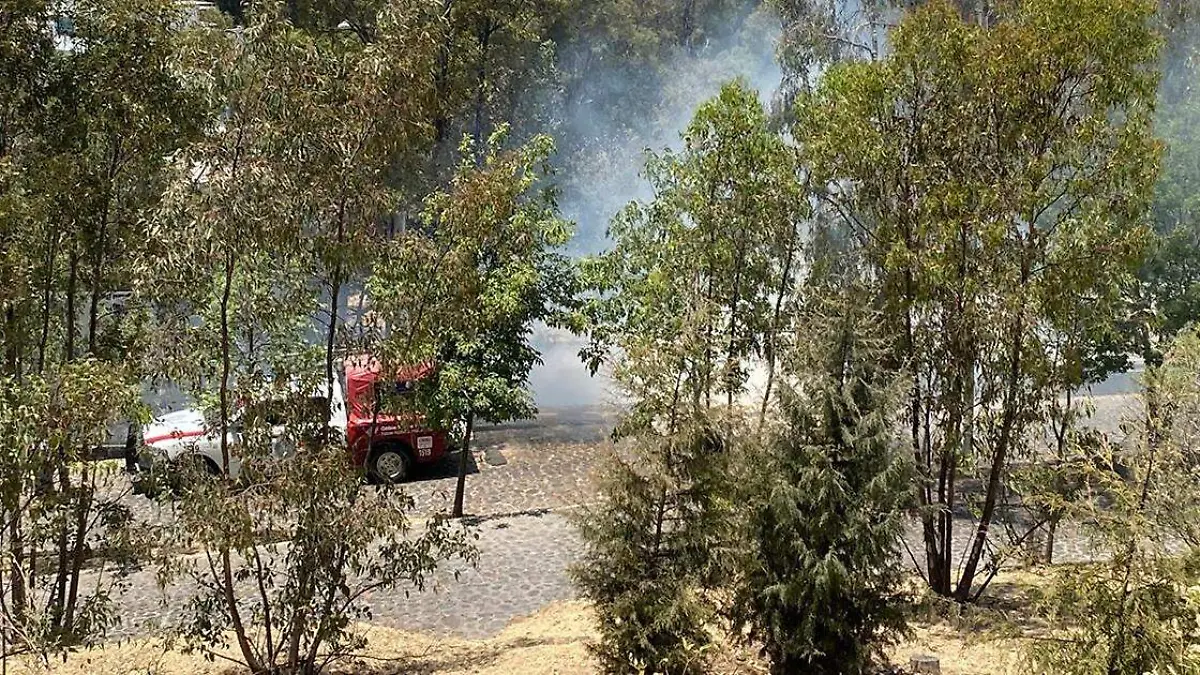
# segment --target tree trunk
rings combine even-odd
[[[477,79],[473,134],[475,159],[476,166],[482,167],[485,152],[484,145],[484,134],[487,72],[489,55],[490,41],[494,28],[490,18],[484,18],[480,24],[477,36],[480,48],[480,57],[477,69]]]
[[[49,602],[51,618],[57,625],[61,625],[64,617],[68,583],[69,541],[69,530],[67,522],[64,518],[60,525],[56,543],[57,565],[55,572],[55,581]],[[75,343],[77,318],[75,304],[77,292],[79,265],[78,243],[72,240],[66,294],[65,318],[65,346],[63,356],[64,362],[70,362],[76,358],[76,347]],[[65,447],[60,444],[55,449],[57,457],[57,469],[60,497],[67,498],[72,491]]]
[[[435,148],[440,146],[448,139],[448,129],[449,117],[447,111],[448,106],[449,74],[450,62],[453,46],[453,26],[451,18],[452,4],[453,0],[443,0],[442,7],[442,20],[446,26],[442,44],[438,54],[437,71],[435,79],[435,88],[437,107],[435,118],[433,122],[435,134]],[[439,155],[435,149],[434,156]]]
[[[13,618],[19,621],[23,619],[27,602],[26,595],[26,585],[22,566],[24,559],[24,552],[23,535],[21,526],[20,499],[18,495],[17,504],[12,513],[9,528],[11,561],[9,574],[12,591]]]
[[[956,588],[955,595],[961,602],[969,599],[975,575],[989,532],[1001,486],[1002,476],[1007,466],[1008,454],[1013,443],[1017,414],[1022,357],[1022,345],[1024,326],[1024,303],[1020,302],[1013,326],[1006,399],[999,435],[993,455],[984,503],[971,549]],[[1029,274],[1029,261],[1022,261],[1021,287],[1027,283]]]
[[[16,617],[23,617],[26,600],[26,594],[24,549],[21,525],[21,493],[19,489],[13,501],[14,505],[10,517],[10,551],[11,555],[10,582],[12,587],[13,611]],[[5,373],[19,382],[21,378],[20,347],[17,337],[17,318],[15,306],[10,302],[5,307]]]
[[[76,320],[75,302],[77,291],[79,260],[77,243],[72,242],[71,252],[69,258],[69,267],[66,296],[65,319],[65,327],[66,331],[65,340],[64,361],[73,361],[75,356]]]
[[[49,340],[51,310],[53,302],[54,264],[57,258],[57,245],[60,237],[56,228],[54,232],[48,235],[46,266],[43,289],[41,324],[41,330],[38,345],[38,353],[37,370],[39,374],[44,372],[46,356]]]
[[[78,590],[82,566],[86,553],[86,541],[88,517],[91,508],[94,489],[94,473],[90,469],[90,462],[84,461],[82,465],[82,472],[77,498],[74,502],[76,519],[71,562],[68,593],[65,606],[65,615],[62,628],[69,633],[73,632],[73,626],[78,596]]]
[[[250,642],[237,605],[229,548],[224,546],[220,550],[222,569],[221,588],[226,607],[230,614],[232,627],[242,655],[246,664],[252,673],[260,673],[267,672],[259,661]]]
[[[459,461],[456,489],[452,517],[461,518],[464,514],[465,486],[471,451],[471,437],[473,432],[474,412],[469,412],[466,418],[466,426]]]
[[[220,440],[219,440],[222,463],[222,474],[228,476],[230,460],[228,444],[229,422],[229,385],[231,370],[229,307],[234,269],[233,253],[229,250],[226,254],[223,287],[220,305],[221,378],[219,388]]]
[[[679,37],[679,46],[690,52],[692,51],[692,40],[695,29],[695,0],[684,0],[683,3]]]
[[[758,425],[761,430],[768,409],[774,381],[778,348],[778,337],[784,297],[787,293],[789,288],[794,255],[797,241],[797,232],[793,226],[793,235],[788,246],[770,326],[771,330],[766,343],[766,353],[768,370],[760,412]]]
[[[333,393],[335,373],[334,368],[334,356],[339,306],[339,297],[341,290],[340,269],[335,269],[331,287],[330,318],[326,344],[324,374],[326,379],[325,386],[327,393],[325,411],[325,423],[323,427],[322,436],[324,443],[328,446],[330,428],[329,423],[332,418],[333,410]],[[339,224],[339,246],[342,235],[342,229]]]
[[[1044,553],[1044,562],[1047,566],[1053,564],[1056,533],[1059,521],[1058,518],[1052,518],[1048,524]]]

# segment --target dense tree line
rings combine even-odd
[[[678,152],[653,157],[647,167],[654,197],[628,208],[610,227],[614,248],[584,266],[596,297],[589,304],[592,363],[608,362],[632,406],[620,433],[632,439],[608,472],[605,503],[581,519],[589,550],[575,578],[599,609],[603,637],[596,651],[611,672],[702,671],[713,628],[729,618],[729,638],[759,647],[776,672],[868,672],[879,648],[903,630],[898,563],[911,561],[931,592],[963,603],[977,600],[1002,568],[1041,537],[1049,561],[1057,522],[1078,516],[1118,551],[1109,564],[1058,580],[1052,612],[1070,623],[1030,657],[1039,670],[1112,673],[1186,667],[1195,633],[1186,621],[1190,595],[1177,589],[1193,583],[1191,557],[1167,554],[1165,541],[1187,535],[1180,518],[1147,515],[1164,503],[1190,514],[1186,394],[1162,385],[1168,373],[1187,372],[1189,337],[1171,341],[1191,320],[1189,262],[1195,255],[1187,196],[1193,145],[1179,126],[1193,104],[1186,78],[1195,63],[1187,7],[1141,2],[928,3],[913,9],[885,3],[780,3],[786,104],[771,120],[753,92],[735,84],[697,112]],[[1145,363],[1145,415],[1122,445],[1091,429],[1079,391],[1136,361]],[[908,547],[897,513],[916,519],[921,547]]]
[[[586,333],[585,362],[611,372],[628,404],[601,486],[604,498],[578,520],[588,548],[574,578],[598,611],[600,665],[612,672],[694,672],[705,668],[716,626],[761,651],[775,672],[868,672],[905,625],[904,563],[911,562],[932,594],[972,603],[1027,540],[1044,537],[1047,562],[1058,522],[1083,517],[1114,545],[1111,562],[1061,577],[1045,606],[1072,624],[1051,647],[1030,651],[1040,667],[1083,673],[1177,668],[1195,641],[1192,601],[1172,589],[1195,584],[1192,556],[1167,554],[1171,540],[1193,544],[1195,317],[1195,16],[1189,3],[1116,0],[961,2],[442,0],[219,2],[220,10],[190,16],[170,0],[9,0],[0,5],[0,508],[0,615],[4,654],[50,654],[101,638],[119,619],[111,603],[126,574],[149,564],[198,588],[175,632],[189,648],[210,649],[232,629],[240,660],[254,672],[313,672],[362,648],[363,595],[404,584],[423,589],[443,560],[474,560],[471,532],[449,518],[466,512],[465,476],[473,427],[535,415],[527,378],[540,357],[530,336],[537,323]],[[411,398],[378,397],[375,410],[419,414],[454,433],[463,451],[452,512],[416,520],[412,501],[391,485],[368,491],[329,422],[339,362],[364,353],[391,370],[430,361],[439,367]],[[560,184],[579,193],[619,155],[659,141],[695,65],[738,58],[744,36],[778,38],[781,97],[736,80],[696,109],[676,148],[649,153],[643,171],[650,194],[613,218],[602,254],[578,262],[565,255],[573,230],[560,214]],[[149,419],[142,391],[170,381],[197,399],[221,445],[221,466],[174,465],[163,498],[177,500],[169,526],[139,522],[91,454],[114,421]],[[1137,361],[1146,364],[1145,415],[1123,448],[1090,430],[1077,391]],[[288,462],[271,461],[279,443],[256,406],[282,400],[290,434],[309,448]],[[289,393],[326,390],[319,412]],[[907,522],[919,527],[919,547],[905,545]],[[1011,519],[1014,494],[1033,519]],[[111,575],[88,572],[100,555]]]

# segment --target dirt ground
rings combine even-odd
[[[591,675],[598,672],[585,647],[595,635],[590,607],[580,600],[554,604],[532,616],[515,622],[494,638],[482,640],[448,639],[377,627],[364,627],[370,645],[364,658],[332,668],[329,672],[344,675],[446,674],[451,675]],[[36,663],[9,663],[8,672],[17,675],[47,674],[62,675],[233,675],[246,671],[219,657],[211,661],[199,655],[188,655],[169,650],[156,640],[135,640],[75,653],[65,662],[53,662],[49,667]],[[931,654],[939,657],[943,675],[1008,675],[1018,673],[1019,644],[1011,641],[985,640],[942,625],[917,627],[912,638],[889,651],[896,665],[905,665],[913,654]],[[718,656],[715,672],[733,675],[766,673],[765,669],[752,656],[731,651]]]

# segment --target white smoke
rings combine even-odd
[[[770,10],[762,9],[752,14],[730,33],[689,52],[682,51],[665,71],[671,74],[660,91],[652,120],[645,126],[631,130],[619,120],[607,119],[584,105],[566,129],[585,130],[594,137],[618,140],[612,144],[588,149],[568,164],[569,175],[560,175],[562,186],[561,208],[564,216],[577,224],[577,234],[570,251],[576,255],[592,255],[608,246],[607,227],[612,218],[630,202],[652,199],[651,187],[642,174],[647,153],[682,147],[681,135],[690,122],[697,108],[732,80],[741,78],[758,91],[766,104],[772,101],[784,78],[775,53],[780,28],[778,20]],[[602,373],[592,378],[577,355],[585,339],[540,326],[533,340],[543,355],[544,364],[533,371],[530,380],[536,402],[541,409],[598,405],[614,400],[610,379]],[[612,78],[621,76],[602,72],[594,77]],[[606,89],[620,89],[620,83],[609,82]]]

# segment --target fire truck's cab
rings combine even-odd
[[[372,358],[354,357],[345,362],[345,390],[348,414],[346,435],[347,443],[356,466],[363,466],[372,480],[380,482],[398,482],[406,480],[416,466],[433,464],[441,460],[448,450],[448,436],[444,431],[428,428],[417,413],[385,413],[389,397],[402,397],[410,395],[416,383],[433,372],[433,367],[427,365],[403,369],[392,377],[381,378],[380,364]]]

